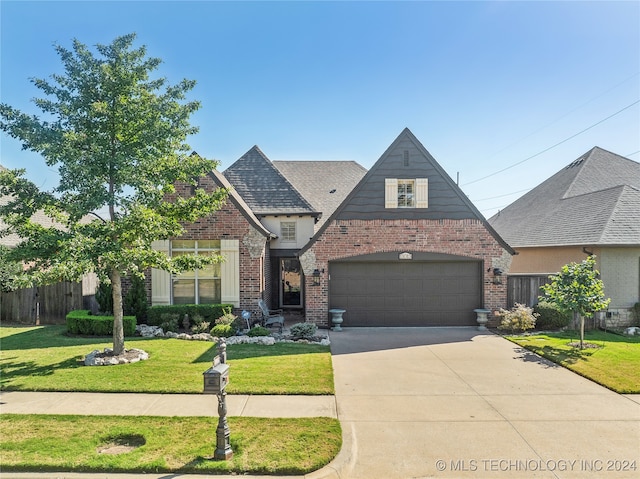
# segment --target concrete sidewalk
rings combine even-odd
[[[194,394],[145,394],[123,393],[77,393],[55,392],[26,392],[13,391],[0,393],[0,413],[29,414],[35,413],[44,414],[110,415],[133,416],[217,416],[217,399],[216,395]],[[297,417],[337,417],[335,396],[310,396],[227,395],[227,416],[272,417],[292,418]]]

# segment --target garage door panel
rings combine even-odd
[[[330,262],[330,307],[338,307],[348,309],[344,316],[346,326],[401,326],[476,325],[473,309],[482,306],[481,262],[440,261],[436,262],[368,262]]]

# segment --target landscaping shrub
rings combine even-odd
[[[113,303],[112,288],[111,283],[104,281],[100,281],[97,289],[95,294],[95,298],[99,306],[100,312],[107,314],[113,314]]]
[[[200,305],[190,304],[184,305],[167,305],[151,306],[147,311],[147,324],[151,325],[160,326],[162,321],[161,316],[166,313],[173,314],[181,320],[186,314],[190,318],[197,316],[201,316],[206,321],[213,322],[218,318],[224,315],[226,310],[231,310],[234,306],[230,304],[202,304]]]
[[[536,329],[547,330],[560,329],[566,327],[571,322],[572,316],[571,312],[562,312],[555,303],[544,301],[540,301],[534,308],[534,310],[538,315],[536,322]]]
[[[164,332],[179,332],[179,319],[177,314],[167,313],[163,313],[160,317],[160,322],[159,326],[163,329]]]
[[[136,317],[138,323],[145,323],[147,318],[147,312],[148,308],[147,299],[147,295],[144,280],[134,274],[131,278],[131,286],[123,299],[123,307],[125,315],[132,315]]]
[[[228,324],[216,324],[211,330],[210,334],[217,337],[223,337],[227,338],[235,335],[236,329],[232,325]]]
[[[515,303],[515,306],[510,310],[501,309],[499,315],[502,319],[498,329],[506,329],[512,332],[521,331],[525,331],[529,329],[533,329],[535,327],[538,314],[533,312],[533,309],[522,304]]]
[[[86,310],[73,310],[66,317],[67,332],[70,334],[77,334],[93,336],[108,336],[113,334],[113,316],[100,316],[92,315],[90,311]],[[133,316],[124,316],[123,320],[124,336],[134,336],[136,325],[136,318]]]
[[[317,327],[315,323],[307,322],[303,322],[301,323],[297,323],[291,326],[290,333],[293,339],[312,339],[315,335],[317,331]]]
[[[247,335],[251,337],[269,336],[270,335],[270,331],[269,329],[262,326],[255,326],[248,331]]]
[[[191,332],[195,334],[203,333],[207,333],[210,331],[210,327],[211,323],[204,320],[203,316],[197,315],[192,318],[193,326],[191,326]]]
[[[243,322],[235,315],[231,312],[231,308],[227,308],[229,309],[225,309],[224,314],[215,320],[215,325],[230,325],[234,331],[239,331],[243,329]]]

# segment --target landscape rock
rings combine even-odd
[[[142,350],[134,348],[126,350],[123,354],[117,356],[113,354],[113,350],[110,348],[106,348],[102,351],[98,350],[94,350],[85,356],[84,364],[87,366],[95,366],[114,365],[132,363],[148,359],[149,357],[148,353]]]

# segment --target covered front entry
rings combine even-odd
[[[362,256],[351,260],[330,262],[329,300],[331,308],[346,309],[344,326],[464,326],[476,324],[474,309],[482,306],[482,261],[453,258],[444,260],[447,255],[414,254],[410,260],[398,260],[398,254],[394,254],[395,259],[380,260],[389,254]]]

